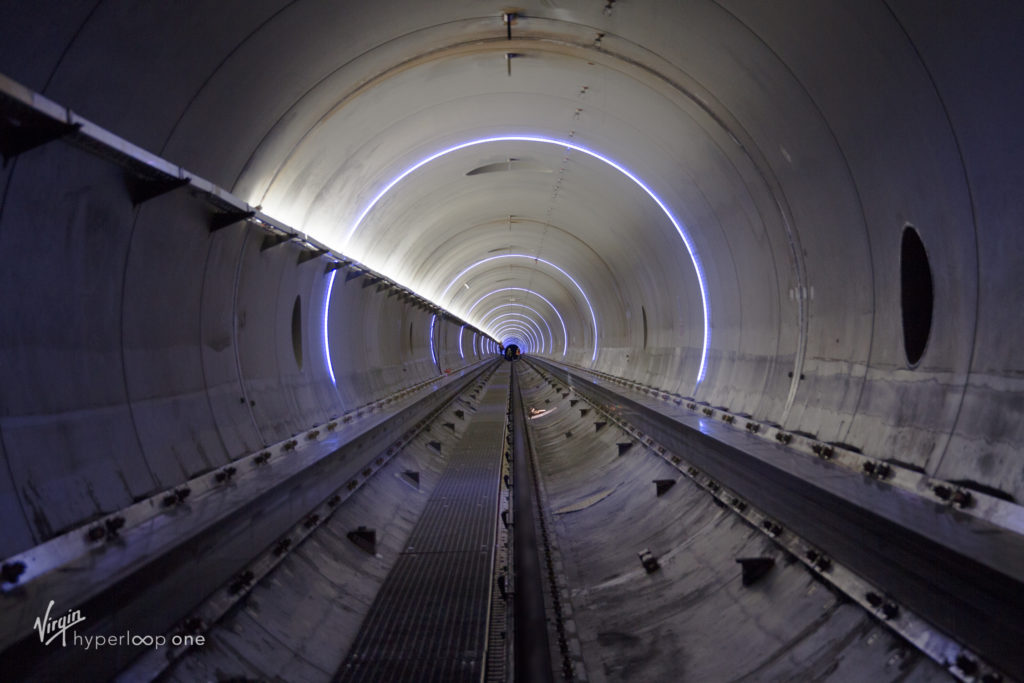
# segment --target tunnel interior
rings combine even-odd
[[[81,667],[100,677],[147,677],[138,649],[65,653],[46,662],[32,624],[52,599],[62,614],[79,604],[97,632],[167,632],[226,583],[242,598],[199,627],[207,644],[177,654],[157,672],[168,679],[330,680],[341,675],[363,623],[458,457],[498,407],[497,377],[517,377],[536,512],[552,582],[544,588],[552,672],[581,680],[1013,680],[1024,676],[1014,608],[1023,576],[1024,353],[1019,346],[1024,172],[1022,6],[882,0],[839,2],[535,0],[513,8],[490,0],[346,2],[291,1],[152,3],[0,1],[0,291],[0,484],[3,659],[24,661],[26,677]],[[966,605],[1006,605],[986,632],[968,608],[912,605],[924,556],[955,567],[934,582]],[[913,543],[884,550],[902,578],[879,578],[858,552],[887,523],[913,531]],[[805,485],[842,499],[825,507],[846,520],[842,538],[813,535],[816,498]],[[274,555],[289,524],[308,521],[338,487],[340,500]],[[164,517],[178,525],[165,553],[127,539],[160,537]],[[266,547],[275,565],[239,582]],[[746,459],[675,432],[718,438]],[[753,480],[762,460],[786,475]],[[805,462],[852,477],[837,485]],[[830,577],[815,565],[826,553],[837,565]],[[903,602],[907,616],[887,617],[888,605]],[[794,545],[771,528],[793,528]],[[804,512],[785,498],[805,496]]]

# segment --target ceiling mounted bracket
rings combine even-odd
[[[256,216],[255,211],[224,212],[215,213],[211,219],[210,224],[210,232],[215,232],[239,222],[248,220]]]
[[[189,185],[191,179],[187,177],[156,180],[137,180],[130,182],[132,199],[133,205],[138,206],[146,202],[185,186]]]

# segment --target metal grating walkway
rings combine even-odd
[[[503,442],[510,373],[508,364],[502,363],[486,385],[479,407],[449,459],[447,467],[414,528],[405,549],[386,578],[346,658],[336,676],[336,681],[429,682],[481,681],[491,592]]]

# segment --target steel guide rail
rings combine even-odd
[[[790,430],[773,423],[757,420],[747,414],[734,412],[723,406],[716,406],[655,387],[573,364],[559,362],[574,372],[634,390],[659,401],[683,408],[692,413],[734,425],[742,424],[749,433],[768,441],[774,441],[796,452],[835,464],[925,499],[952,508],[967,516],[978,518],[1016,534],[1024,534],[1024,506],[967,486],[937,478],[904,466],[890,459],[863,454],[846,445],[820,440],[811,435]]]
[[[309,521],[308,512],[330,499],[330,478],[341,477],[347,490],[355,490],[422,425],[438,403],[443,404],[498,361],[479,362],[451,375],[413,385],[297,436],[149,498],[15,556],[4,565],[25,562],[24,577],[0,595],[4,658],[13,650],[46,657],[45,664],[59,667],[57,654],[71,658],[72,648],[50,651],[34,642],[33,620],[45,611],[45,601],[53,600],[61,611],[100,599],[108,606],[110,591],[121,585],[161,581],[162,574],[151,572],[156,563],[168,561],[172,573],[191,558],[192,551],[180,551],[198,542],[205,549],[216,538],[248,520],[247,511],[254,511],[253,520],[261,529],[272,530],[288,519],[289,528],[298,520]],[[365,459],[352,457],[359,448],[380,443],[386,452]],[[102,611],[99,620],[86,610],[90,622],[104,622]],[[427,387],[435,390],[425,396],[413,396]],[[214,561],[205,557],[194,562]],[[104,536],[92,532],[102,528]]]
[[[776,517],[754,504],[741,493],[726,486],[654,436],[645,433],[632,424],[618,411],[609,409],[607,404],[589,393],[594,387],[592,382],[580,384],[568,383],[540,366],[549,366],[564,371],[551,363],[538,363],[533,359],[527,362],[554,388],[574,392],[577,397],[630,436],[648,452],[666,461],[691,481],[709,493],[722,507],[739,516],[805,565],[812,574],[841,592],[917,649],[946,669],[954,677],[967,683],[997,683],[1022,679],[1011,676],[975,649],[966,646],[934,625],[911,608],[889,595],[884,587],[864,577],[789,527],[783,526]]]
[[[557,654],[553,649],[551,653],[552,667],[556,670],[561,666],[562,680],[584,683],[589,680],[582,654],[582,649],[569,587],[556,534],[551,531],[555,525],[537,462],[537,455],[532,447],[533,439],[529,436],[533,431],[530,420],[524,420],[525,430],[527,434],[528,461],[537,501],[534,512],[543,541],[545,565],[547,569],[549,590],[546,595],[545,606],[553,615],[554,628],[551,633],[559,644]],[[520,390],[521,415],[525,417],[526,405]]]
[[[321,527],[376,474],[385,467],[460,398],[472,389],[468,388],[434,409],[409,429],[384,452],[374,459],[361,474],[340,487],[326,500],[308,513],[302,521],[296,524],[205,601],[173,628],[165,633],[166,642],[171,643],[174,636],[208,634],[231,608],[245,600],[255,587],[304,542]],[[161,651],[150,649],[118,675],[116,680],[123,683],[155,679],[194,647],[191,643]],[[488,371],[484,370],[475,377],[480,377]]]
[[[302,458],[311,442],[337,441],[331,437],[358,437],[359,429],[375,426],[365,422],[374,412],[387,406],[399,407],[398,402],[429,387],[440,388],[447,380],[443,378],[426,380],[403,388],[386,396],[351,409],[324,422],[246,455],[241,456],[227,464],[202,473],[172,487],[150,495],[120,510],[105,514],[62,533],[38,545],[3,560],[3,579],[0,583],[0,602],[8,595],[13,598],[25,595],[23,589],[33,581],[46,574],[72,565],[83,556],[94,552],[105,543],[121,541],[137,527],[154,518],[167,514],[187,500],[195,501],[210,491],[223,491],[227,485],[238,486],[246,473],[239,474],[238,467],[246,465],[258,466],[270,464],[275,457],[293,453],[299,454],[293,461],[303,462]],[[460,377],[471,365],[454,371],[450,377]],[[277,479],[283,478],[288,472],[276,471]],[[0,635],[0,651],[6,641]],[[308,462],[313,462],[320,457],[311,456]],[[0,628],[4,620],[0,616]]]
[[[511,393],[506,402],[506,418],[503,435],[502,459],[500,473],[502,484],[499,488],[498,516],[495,522],[495,550],[493,563],[491,593],[483,675],[484,683],[504,683],[515,680],[513,661],[513,649],[512,606],[509,598],[514,592],[514,579],[510,568],[514,560],[509,531],[510,526],[515,523],[512,517],[511,488],[504,484],[511,475]]]
[[[523,403],[518,381],[518,370],[512,370],[509,390],[512,414],[513,504],[515,512],[514,538],[515,556],[514,571],[516,582],[516,590],[514,596],[514,627],[516,634],[516,656],[515,669],[519,678],[540,683],[553,681],[551,645],[548,626],[550,622],[546,613],[543,564],[547,557],[541,544],[541,533],[543,529],[536,519],[538,501],[533,500],[536,490],[535,475],[530,461],[531,449],[526,427]]]
[[[471,399],[481,392],[477,411],[459,439],[394,565],[381,585],[334,680],[397,680],[480,681],[484,678],[494,580],[505,432],[507,422],[505,385],[507,374],[503,361],[493,361],[499,367],[492,372],[485,386],[470,393]]]

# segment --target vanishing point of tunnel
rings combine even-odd
[[[1024,4],[1014,0],[439,0],[0,0],[0,681],[728,682],[1024,682],[1024,40]]]

